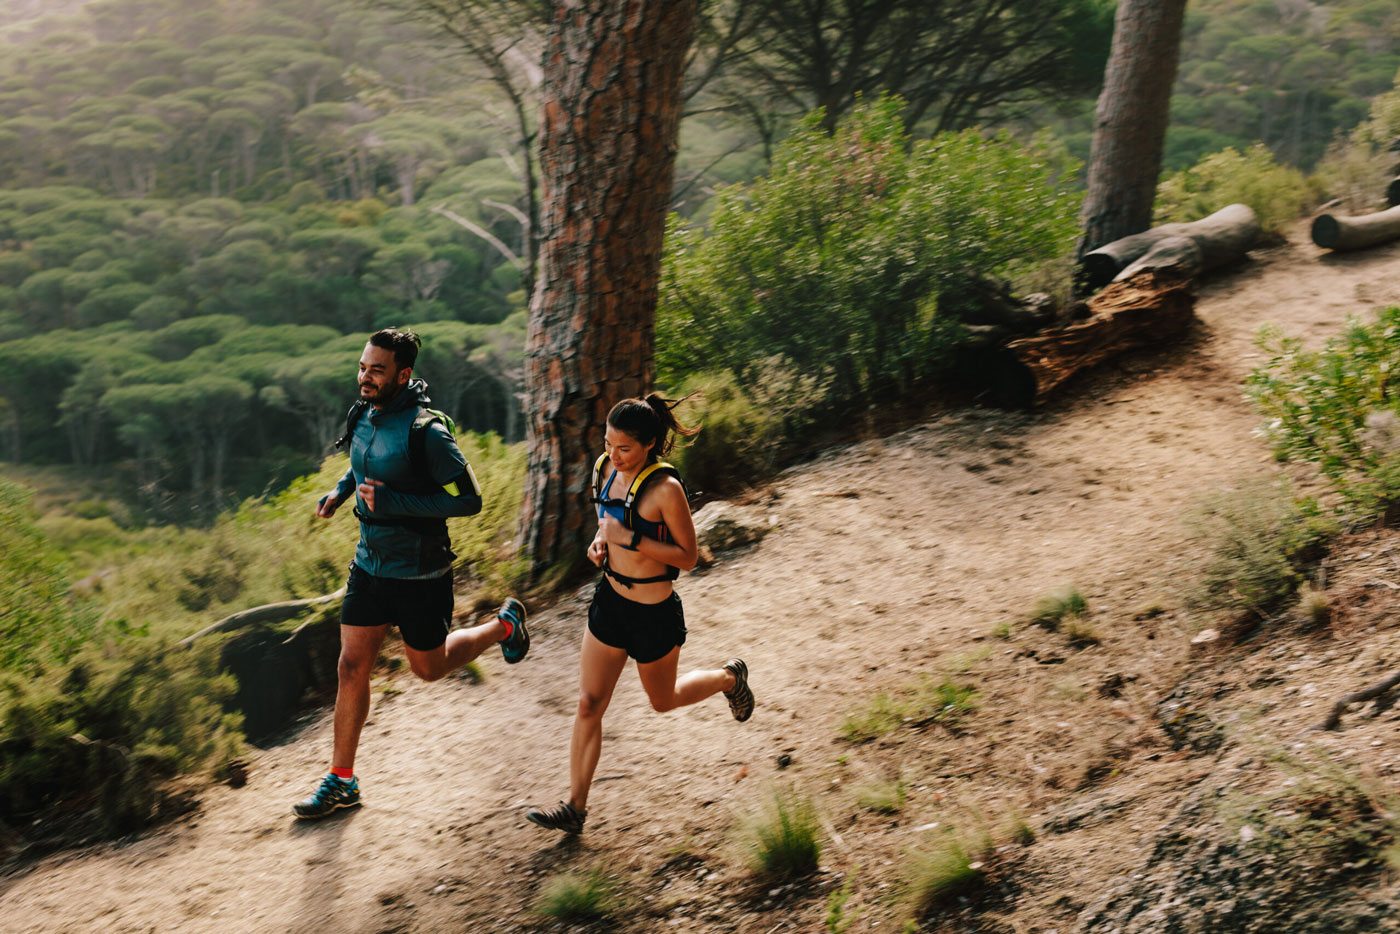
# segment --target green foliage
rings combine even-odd
[[[818,814],[811,800],[797,792],[774,789],[762,806],[745,821],[741,831],[752,871],[764,880],[788,880],[811,874],[818,866],[821,849]]]
[[[1269,149],[1257,142],[1242,153],[1231,147],[1207,156],[1195,165],[1169,176],[1159,185],[1154,213],[1156,223],[1195,221],[1231,204],[1242,203],[1252,208],[1264,232],[1280,237],[1300,215],[1308,198],[1308,189],[1301,171],[1278,164]]]
[[[938,722],[953,728],[968,713],[975,709],[976,689],[969,685],[960,685],[946,678],[936,683],[926,674],[916,686],[894,693],[879,693],[863,711],[848,715],[841,728],[842,738],[851,743],[859,743],[878,738],[908,723],[918,725]]]
[[[83,816],[77,834],[118,834],[140,828],[159,815],[161,802],[158,785],[179,772],[216,766],[237,751],[241,742],[237,717],[224,711],[234,692],[232,677],[217,672],[217,651],[213,645],[197,651],[171,651],[160,645],[131,646],[113,661],[90,653],[34,679],[11,678],[0,684],[0,822],[21,831],[35,818],[75,812]]]
[[[545,882],[535,906],[536,913],[558,920],[573,922],[584,922],[593,921],[606,917],[616,909],[617,899],[615,888],[600,867],[585,873],[564,873],[552,877]]]
[[[1336,532],[1336,521],[1324,514],[1314,499],[1297,499],[1287,481],[1260,479],[1209,497],[1185,520],[1196,538],[1208,547],[1209,556],[1189,597],[1193,603],[1204,608],[1266,615],[1292,595],[1302,581],[1308,568],[1323,556],[1326,541]]]
[[[0,478],[0,671],[36,672],[53,663],[62,664],[98,632],[94,608],[71,595],[65,559],[49,545],[36,524],[28,490]]]
[[[1345,490],[1353,481],[1379,468],[1391,450],[1387,442],[1367,443],[1366,420],[1385,413],[1400,414],[1394,382],[1400,373],[1400,307],[1391,306],[1378,312],[1372,323],[1353,318],[1344,332],[1315,351],[1304,350],[1301,340],[1285,336],[1273,326],[1261,330],[1258,344],[1270,358],[1248,375],[1247,390],[1266,420],[1265,431],[1281,460],[1315,463],[1324,475]]]
[[[693,374],[671,395],[676,398],[691,396],[685,408],[677,413],[684,423],[703,426],[698,435],[675,446],[668,458],[681,471],[690,489],[710,492],[723,491],[768,476],[778,459],[782,437],[779,413],[760,407],[739,385],[731,373],[724,371],[707,371]]]
[[[846,877],[840,888],[832,892],[827,901],[827,910],[825,921],[828,934],[846,934],[860,913],[860,909],[847,913],[846,906],[853,894],[853,874]]]
[[[1000,136],[989,140],[969,131],[912,144],[904,132],[896,99],[864,104],[827,135],[814,114],[777,150],[770,178],[722,192],[707,236],[673,223],[665,256],[657,326],[658,372],[672,386],[694,371],[724,369],[764,408],[755,391],[766,367],[803,375],[810,382],[796,414],[810,419],[863,407],[891,393],[903,394],[943,373],[961,332],[946,312],[969,277],[1004,275],[1070,250],[1078,200],[1057,183],[1050,159]]]

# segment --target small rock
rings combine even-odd
[[[792,760],[791,756],[785,752],[776,757],[776,763],[779,770],[787,768],[791,764]]]

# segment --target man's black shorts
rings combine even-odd
[[[443,644],[450,628],[454,603],[452,570],[440,576],[426,579],[398,579],[371,575],[352,563],[341,611],[341,624],[353,626],[375,626],[387,624],[398,624],[405,645],[421,651],[432,650]]]
[[[601,578],[590,603],[588,629],[601,642],[611,647],[625,649],[627,654],[642,664],[657,661],[676,647],[684,644],[686,635],[682,604],[678,594],[673,592],[667,599],[655,604],[638,603],[627,599],[616,592],[606,579]]]

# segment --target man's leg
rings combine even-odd
[[[331,766],[352,771],[361,732],[369,710],[371,674],[387,630],[387,625],[371,626],[353,626],[341,624],[341,652],[338,664],[338,689],[334,717],[334,749]]]
[[[723,669],[693,671],[678,679],[677,673],[680,648],[678,645],[659,660],[637,666],[639,676],[645,691],[654,709],[659,712],[664,712],[695,703],[734,687],[736,679],[730,671]]]
[[[425,681],[435,681],[478,657],[485,651],[505,639],[507,635],[507,628],[498,618],[477,626],[448,633],[445,642],[433,649],[421,650],[405,645],[405,655],[414,674]]]

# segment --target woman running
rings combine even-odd
[[[681,427],[671,410],[677,403],[655,394],[618,403],[608,415],[605,436],[606,452],[595,468],[595,496],[600,524],[586,556],[604,571],[594,593],[581,649],[579,702],[570,747],[570,795],[556,806],[528,811],[527,819],[543,827],[579,834],[587,815],[587,797],[600,754],[603,717],[628,657],[635,658],[642,685],[655,711],[664,712],[723,693],[736,720],[748,720],[755,706],[744,661],[735,657],[718,669],[698,670],[677,678],[679,653],[686,636],[681,600],[671,584],[681,570],[693,568],[697,559],[696,535],[684,486],[671,467],[657,463],[670,451],[675,433],[689,437],[700,429]],[[644,480],[629,507],[626,496],[640,476]]]

